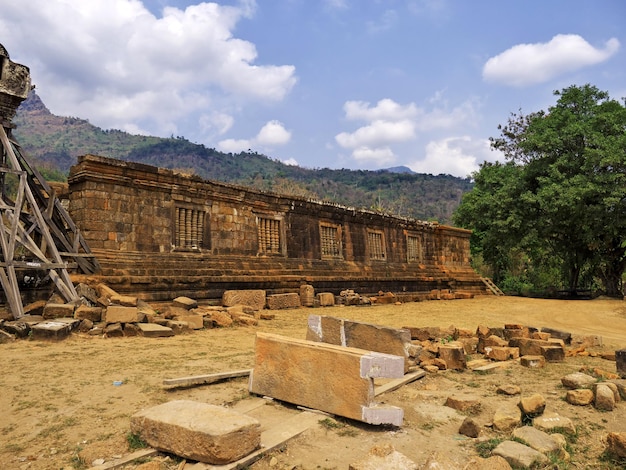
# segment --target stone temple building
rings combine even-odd
[[[362,295],[391,292],[402,300],[418,300],[436,289],[449,289],[452,293],[462,291],[477,294],[486,292],[480,277],[470,266],[469,231],[433,223],[389,216],[296,197],[275,194],[183,175],[170,170],[91,155],[79,157],[69,176],[69,211],[100,264],[106,283],[118,292],[139,294],[144,300],[168,300],[181,295],[202,299],[219,299],[226,289],[265,289],[268,294],[297,292],[302,284],[311,284],[317,291],[336,293],[349,288]]]

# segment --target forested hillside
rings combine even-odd
[[[447,175],[430,175],[410,173],[398,168],[382,171],[310,169],[287,165],[255,152],[228,154],[190,142],[182,137],[162,138],[133,135],[117,130],[103,130],[78,117],[62,117],[53,115],[36,94],[32,94],[20,107],[15,120],[18,127],[14,133],[27,154],[41,168],[45,168],[47,175],[66,175],[78,156],[88,153],[172,169],[209,179],[239,184],[278,193],[308,197],[349,206],[376,210],[407,217],[449,223],[462,195],[473,187],[471,181]]]

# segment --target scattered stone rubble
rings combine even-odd
[[[561,378],[565,401],[572,406],[592,406],[601,412],[613,412],[626,397],[626,350],[599,353],[588,349],[602,344],[602,339],[595,336],[580,337],[549,328],[539,329],[519,324],[505,324],[502,328],[479,325],[475,331],[450,327],[406,327],[398,329],[360,323],[339,318],[310,315],[306,340],[297,340],[264,334],[257,338],[256,363],[250,378],[250,391],[374,424],[402,425],[402,409],[382,407],[373,401],[372,371],[389,369],[383,377],[394,377],[417,367],[431,373],[447,370],[487,372],[516,363],[526,367],[539,369],[574,356],[593,356],[616,362],[617,374],[594,368],[585,368]],[[204,328],[228,327],[234,324],[255,326],[261,320],[271,320],[274,315],[265,311],[304,306],[363,305],[398,302],[394,294],[381,292],[375,297],[363,297],[350,290],[342,291],[339,296],[328,293],[315,294],[312,286],[304,285],[299,292],[267,295],[265,291],[225,291],[221,306],[201,306],[193,299],[180,296],[158,311],[136,297],[121,295],[101,283],[92,288],[81,283],[77,288],[81,300],[75,304],[66,304],[57,296],[28,305],[20,321],[0,320],[0,343],[16,338],[63,339],[73,331],[105,337],[135,336],[164,337]],[[550,410],[550,403],[540,394],[522,395],[519,387],[505,384],[496,393],[520,397],[497,408],[486,425],[474,418],[482,409],[481,399],[470,395],[449,395],[444,405],[468,415],[458,430],[459,434],[479,440],[485,427],[511,436],[496,447],[488,459],[474,458],[462,468],[525,468],[547,464],[550,453],[567,462],[566,439],[560,432],[576,433],[572,420]],[[133,415],[130,428],[156,448],[193,460],[215,464],[231,462],[259,448],[259,423],[246,416],[192,402],[172,402]],[[351,465],[352,470],[419,467],[388,444],[374,447],[364,459]],[[297,373],[314,379],[306,389],[322,384],[316,395],[323,400],[301,403],[300,391],[280,384],[274,382],[276,368],[294,371],[294,365],[305,368]],[[305,367],[319,360],[300,360],[310,354],[318,355],[328,350],[327,369],[332,370],[344,355],[356,372],[353,379],[342,370],[331,386]],[[359,397],[328,407],[332,400],[323,392],[347,381],[347,390],[360,388],[363,379],[365,384]],[[626,458],[626,433],[612,432],[605,437],[606,451],[618,458]],[[456,468],[446,455],[432,454],[424,468]],[[431,293],[431,299],[463,298],[457,293],[439,291]],[[213,416],[199,424],[213,423],[201,431],[192,421],[204,413]],[[184,439],[170,439],[188,426]],[[363,356],[361,350],[375,351],[376,357]],[[363,371],[363,360],[374,362]],[[278,357],[287,361],[277,365],[272,363]],[[352,406],[357,411],[338,411]],[[276,397],[277,387],[285,396]],[[382,358],[388,362],[373,364]],[[348,392],[339,394],[343,401]]]
[[[200,306],[197,301],[186,297],[179,297],[158,310],[135,296],[121,295],[104,284],[99,284],[92,287],[82,283],[76,287],[80,300],[66,304],[61,297],[55,294],[50,299],[31,303],[24,308],[25,315],[14,321],[11,316],[0,317],[0,343],[12,341],[17,338],[27,338],[47,340],[62,340],[74,332],[109,338],[129,336],[164,337],[186,333],[203,328],[228,327],[235,325],[256,326],[259,320],[271,320],[275,315],[266,311],[306,307],[322,307],[338,305],[366,305],[399,303],[397,296],[390,292],[379,292],[377,296],[362,296],[351,290],[343,290],[338,296],[328,292],[315,293],[313,286],[305,284],[300,287],[299,293],[266,294],[265,290],[228,290],[223,292],[221,306]],[[471,293],[444,290],[436,290],[424,295],[422,300],[448,300],[474,297]]]

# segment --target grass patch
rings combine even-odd
[[[126,439],[128,446],[129,450],[133,451],[136,450],[148,447],[148,444],[144,441],[143,441],[139,435],[135,433],[130,432],[126,435]]]
[[[605,450],[599,457],[600,461],[607,464],[611,468],[621,469],[626,468],[626,458],[622,458],[612,453],[608,450]]]
[[[24,446],[20,444],[14,443],[9,443],[4,446],[4,450],[7,452],[16,453],[18,453],[24,450]]]
[[[331,418],[325,418],[319,421],[319,423],[321,426],[327,430],[334,430],[339,436],[350,437],[354,437],[358,435],[358,431],[347,424],[336,420]]]
[[[489,458],[492,452],[500,443],[505,440],[501,438],[493,438],[488,440],[477,443],[475,447],[478,454],[483,458]]]
[[[74,470],[84,470],[88,468],[89,467],[86,461],[79,454],[82,449],[83,448],[79,446],[75,451],[72,456],[70,460],[70,464]]]

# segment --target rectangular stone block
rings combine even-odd
[[[75,305],[71,304],[47,303],[43,310],[43,319],[52,319],[66,317],[73,317],[74,313]]]
[[[525,355],[520,358],[520,364],[525,367],[532,368],[541,368],[545,367],[545,360],[544,356],[540,355]]]
[[[138,321],[138,311],[137,307],[128,307],[116,305],[110,305],[106,310],[104,314],[104,320],[108,323],[132,323]]]
[[[174,336],[174,332],[171,328],[154,323],[139,323],[137,324],[140,334],[145,337],[165,337]]]
[[[541,353],[545,358],[547,362],[563,362],[565,359],[565,349],[557,345],[553,346],[543,346],[539,349],[541,349]]]
[[[134,296],[115,294],[110,299],[111,303],[114,304],[129,307],[136,307],[138,302],[138,298]]]
[[[550,334],[552,338],[558,338],[563,340],[567,345],[571,344],[572,339],[572,335],[571,333],[546,327],[542,327],[540,332],[548,333]]]
[[[334,306],[335,304],[335,298],[334,294],[326,292],[322,292],[324,293],[318,293],[317,296],[316,295],[320,307],[330,306]]]
[[[186,315],[178,315],[176,318],[177,321],[185,322],[190,329],[198,330],[204,328],[204,316],[197,314],[190,314]]]
[[[261,310],[265,308],[266,304],[266,290],[228,290],[223,293],[222,300],[222,305],[228,307],[236,305],[244,305],[249,306],[257,310]]]
[[[239,460],[259,448],[261,441],[261,432],[260,423],[255,419],[224,407],[185,400],[175,400],[139,412],[132,416],[130,426],[133,433],[137,434],[152,447],[188,459],[204,463],[224,465]]]
[[[548,341],[541,340],[537,339],[525,338],[512,338],[509,342],[509,346],[519,348],[520,356],[531,355],[542,355],[541,347],[553,346],[555,344]]]
[[[66,322],[54,321],[47,321],[32,326],[31,330],[33,339],[44,340],[60,340],[64,339],[70,335],[72,325]]]
[[[279,309],[300,308],[301,306],[300,295],[297,293],[286,293],[282,294],[275,294],[267,296],[267,309]]]
[[[445,361],[447,369],[458,370],[464,370],[466,366],[465,350],[461,343],[449,343],[451,344],[440,345],[438,349],[438,354],[439,358]]]
[[[97,292],[99,297],[108,299],[110,300],[112,296],[119,295],[116,291],[106,285],[101,283],[96,286],[96,290]]]
[[[198,307],[198,302],[195,300],[185,296],[179,296],[173,300],[173,304],[178,307],[185,308],[183,309],[190,310]]]
[[[254,367],[250,376],[249,389],[251,393],[268,396],[291,403],[319,410],[372,424],[390,424],[398,426],[402,424],[403,412],[401,408],[380,405],[375,402],[373,377],[399,378],[404,376],[404,361],[402,357],[359,349],[297,339],[259,332],[256,337]]]
[[[409,363],[408,347],[411,343],[411,332],[406,329],[399,329],[353,321],[329,316],[309,315],[306,340],[356,348],[384,353],[403,357],[405,361],[405,372],[408,371]]]
[[[93,322],[100,322],[102,315],[102,307],[90,307],[85,305],[81,305],[75,310],[74,314],[74,318],[79,319],[87,319]]]
[[[314,307],[315,294],[314,287],[308,284],[304,284],[300,286],[300,301],[302,306],[309,307]]]
[[[511,347],[501,347],[496,346],[485,349],[486,356],[491,359],[498,361],[506,361],[519,358],[519,349]]]

